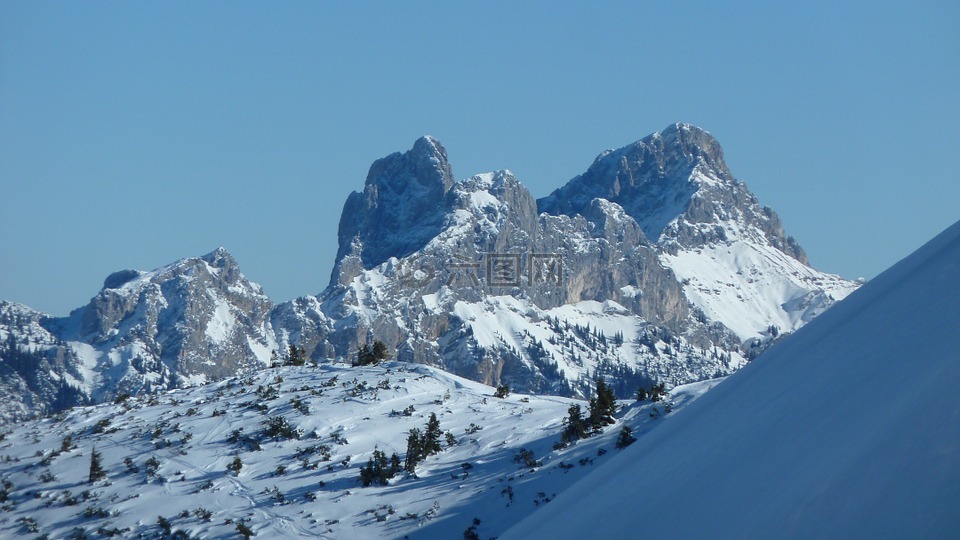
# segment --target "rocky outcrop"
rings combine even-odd
[[[376,161],[370,168],[363,191],[351,193],[344,206],[339,226],[339,248],[332,280],[348,279],[362,268],[370,268],[384,262],[390,257],[404,257],[420,249],[440,231],[446,205],[446,195],[454,183],[453,173],[444,148],[437,140],[427,136],[417,140],[411,150],[405,153],[396,153]]]
[[[795,240],[785,234],[778,216],[768,207],[761,207],[756,198],[743,183],[736,180],[725,163],[721,146],[711,134],[695,126],[677,123],[621,149],[607,151],[599,155],[588,170],[538,202],[540,211],[555,214],[576,215],[584,212],[594,198],[602,198],[618,204],[639,223],[649,238],[660,245],[688,248],[726,239],[723,227],[716,227],[720,221],[731,219],[762,232],[769,243],[802,263],[807,264],[806,255]]]

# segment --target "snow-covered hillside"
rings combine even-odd
[[[667,537],[683,538],[960,538],[960,331],[960,221],[712,390],[683,412],[668,419],[629,448],[504,535],[502,539]]]
[[[725,239],[694,248],[685,248],[663,254],[661,258],[683,283],[685,296],[711,320],[720,321],[742,340],[775,338],[778,333],[795,331],[857,288],[857,283],[813,269],[763,241],[754,231],[743,231],[733,220],[723,224]]]
[[[588,404],[564,398],[513,394],[494,398],[494,389],[429,367],[394,362],[381,366],[359,368],[335,363],[264,370],[247,378],[233,378],[215,384],[122,400],[118,403],[75,409],[56,417],[25,423],[0,431],[0,537],[36,537],[65,538],[82,532],[90,537],[159,537],[165,526],[193,538],[236,538],[241,523],[261,538],[309,537],[342,538],[459,538],[470,527],[484,538],[498,535],[622,450],[614,448],[621,426],[630,426],[638,437],[665,418],[667,402],[624,402],[616,424],[567,448],[555,449],[571,403]],[[424,428],[433,413],[440,422],[442,451],[417,464],[414,474],[400,473],[385,485],[361,486],[360,471],[376,450],[406,458],[408,431]],[[670,397],[675,414],[715,384],[716,380],[674,389]],[[88,483],[92,452],[101,454],[105,478]],[[239,471],[229,468],[239,457]]]

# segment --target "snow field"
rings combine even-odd
[[[579,400],[512,394],[503,399],[492,397],[494,389],[426,366],[390,363],[383,366],[358,368],[337,364],[264,370],[250,376],[158,395],[130,398],[121,403],[76,409],[57,417],[17,425],[0,440],[0,480],[11,483],[0,522],[0,537],[34,536],[30,528],[54,537],[66,537],[79,527],[91,534],[117,532],[125,537],[159,532],[158,516],[195,538],[235,537],[237,523],[243,521],[261,537],[396,538],[446,538],[460,536],[476,517],[480,534],[496,536],[617,452],[612,445],[623,422],[640,434],[658,422],[663,405],[626,403],[618,425],[608,427],[603,434],[561,450],[554,450],[569,406]],[[436,414],[442,430],[452,433],[457,443],[420,463],[415,475],[399,474],[386,486],[360,487],[359,472],[375,448],[404,457],[408,430],[423,429],[431,412]],[[262,438],[266,420],[280,418],[300,433],[300,438]],[[698,383],[674,390],[675,411],[703,393],[712,383]],[[101,452],[107,478],[92,484],[87,483],[91,451]],[[541,465],[530,469],[515,460],[521,448],[532,452]],[[238,455],[243,463],[238,475],[229,471],[228,466]]]

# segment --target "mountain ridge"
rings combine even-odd
[[[274,305],[242,272],[224,247],[200,257],[182,259],[150,272],[123,270],[110,274],[93,300],[64,319],[32,314],[49,333],[36,343],[25,338],[15,347],[42,350],[65,366],[42,371],[44,401],[67,381],[89,399],[104,400],[121,393],[194,384],[269,365],[291,345],[303,347],[311,359],[350,358],[362,346],[381,339],[399,360],[432,365],[490,385],[505,384],[532,392],[586,395],[595,376],[617,376],[626,388],[659,381],[671,386],[731,373],[781,335],[796,330],[857,286],[851,282],[811,269],[797,243],[784,234],[775,213],[765,207],[728,171],[719,142],[704,130],[679,122],[623,148],[602,152],[586,171],[540,201],[507,169],[456,180],[446,150],[437,139],[424,135],[407,152],[396,152],[372,163],[362,191],[352,192],[344,204],[338,232],[339,248],[329,284],[321,293]],[[22,394],[33,374],[7,374],[3,382]],[[9,325],[0,325],[1,338],[18,333]]]

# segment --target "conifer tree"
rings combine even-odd
[[[361,484],[366,487],[372,484],[387,485],[389,480],[395,476],[400,469],[399,462],[399,457],[394,453],[388,461],[385,453],[376,447],[372,456],[365,467],[361,467],[360,472],[360,476]]]
[[[424,435],[424,440],[421,446],[422,456],[425,457],[442,451],[441,440],[442,432],[440,428],[440,424],[435,413],[431,413],[428,421]]]
[[[372,346],[365,344],[360,346],[357,353],[357,360],[356,365],[362,366],[376,364],[383,360],[387,359],[389,355],[388,349],[386,344],[379,340],[375,340]]]
[[[568,417],[566,420],[567,425],[562,434],[562,443],[566,445],[580,439],[585,438],[588,434],[587,424],[583,417],[582,411],[580,405],[572,405],[568,410]]]
[[[89,472],[89,483],[93,483],[98,480],[102,479],[106,476],[106,472],[102,466],[102,454],[94,448],[92,451]]]
[[[227,466],[228,470],[231,470],[234,474],[234,475],[238,476],[243,466],[241,458],[239,456],[235,456],[234,460],[229,464]]]
[[[286,360],[286,365],[299,366],[305,365],[306,360],[306,352],[304,348],[295,346],[292,343],[289,347],[288,356]]]
[[[608,386],[602,378],[597,379],[596,396],[589,401],[590,406],[589,423],[591,429],[595,431],[600,431],[604,426],[612,424],[615,422],[613,417],[616,412],[616,399],[612,389]]]
[[[627,426],[623,426],[617,440],[615,444],[616,448],[620,449],[624,448],[629,445],[636,441],[636,437],[632,436],[632,430]]]
[[[357,365],[363,366],[368,364],[371,354],[370,347],[366,344],[364,344],[359,347],[357,354]]]
[[[399,473],[401,469],[401,464],[399,456],[395,452],[391,455],[390,462],[390,470],[392,471],[392,475]]]
[[[372,351],[372,355],[374,362],[378,362],[388,358],[389,354],[388,353],[387,345],[383,342],[379,340],[376,340],[373,345]]]
[[[408,434],[406,455],[404,465],[405,470],[410,473],[414,473],[416,466],[421,459],[422,448],[421,447],[421,431],[417,428],[412,428]]]

